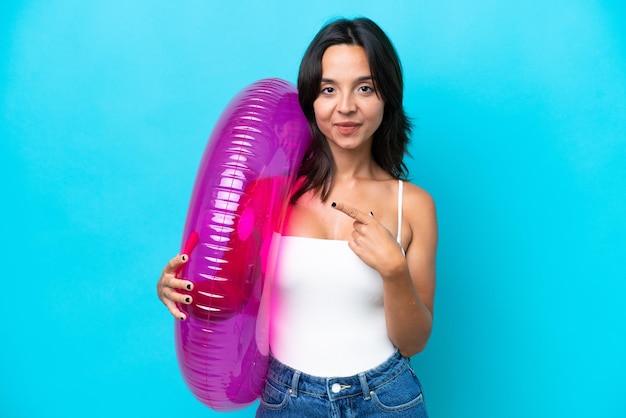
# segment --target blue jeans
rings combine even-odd
[[[335,418],[358,417],[397,417],[428,418],[421,385],[410,364],[409,359],[403,357],[396,351],[393,356],[377,367],[354,376],[328,378],[312,376],[293,369],[272,358],[270,360],[269,372],[256,416],[257,418],[274,417],[331,417]]]

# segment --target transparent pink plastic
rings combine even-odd
[[[176,321],[175,338],[179,365],[186,384],[200,401],[216,411],[229,411],[243,408],[256,400],[261,393],[268,368],[268,344],[269,320],[262,296],[268,289],[267,281],[274,256],[270,250],[273,234],[281,230],[288,202],[302,157],[310,142],[309,128],[298,102],[295,86],[281,79],[264,79],[252,84],[239,93],[229,104],[218,121],[206,145],[193,190],[183,235],[183,245],[189,241],[197,243],[188,262],[177,276],[194,282],[193,304],[179,306],[187,315],[187,321]]]

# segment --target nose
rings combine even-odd
[[[337,111],[343,114],[348,114],[356,111],[356,103],[352,94],[347,93],[341,95],[338,102],[337,107]]]

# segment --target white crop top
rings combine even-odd
[[[349,248],[347,241],[289,236],[282,236],[272,288],[271,307],[270,347],[273,355],[284,364],[308,374],[327,377],[351,376],[375,367],[392,355],[395,349],[387,334],[384,309],[382,280],[378,272],[368,266]],[[398,241],[400,244],[402,217],[402,184],[400,180],[398,191]]]

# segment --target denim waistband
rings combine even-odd
[[[268,375],[267,379],[288,389],[292,397],[297,397],[299,393],[334,400],[356,396],[363,396],[366,400],[370,398],[370,392],[392,380],[404,371],[409,365],[409,359],[404,357],[396,350],[392,356],[376,367],[353,376],[341,377],[320,377],[307,374],[294,369],[282,363],[271,356]]]

